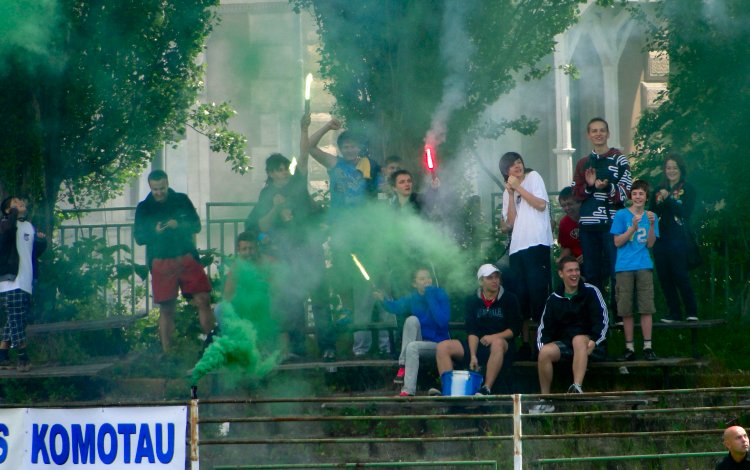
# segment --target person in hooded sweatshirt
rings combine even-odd
[[[375,298],[383,303],[384,308],[389,312],[401,316],[406,316],[403,328],[401,353],[399,359],[399,368],[394,383],[403,384],[400,396],[412,396],[416,394],[416,388],[420,359],[434,358],[438,343],[449,339],[450,303],[447,293],[441,288],[433,286],[433,280],[429,269],[423,265],[415,269],[412,274],[412,285],[414,289],[411,293],[403,297],[392,300],[385,299],[381,291],[374,291]]]
[[[211,284],[202,266],[198,261],[198,255],[193,236],[201,230],[200,219],[192,203],[186,194],[176,192],[170,188],[167,174],[161,170],[154,170],[148,175],[149,195],[136,207],[134,226],[134,237],[137,244],[146,246],[147,263],[151,272],[154,303],[159,304],[160,315],[159,322],[159,332],[163,350],[169,351],[175,328],[176,307],[179,290],[192,301],[198,310],[201,329],[207,336],[206,344],[210,341],[214,332],[215,320],[210,304]]]
[[[587,136],[593,146],[592,154],[579,160],[574,173],[573,189],[577,199],[581,202],[579,224],[579,239],[585,261],[582,273],[585,280],[603,291],[608,277],[611,283],[610,292],[610,307],[616,314],[615,287],[615,272],[616,248],[610,230],[616,211],[625,207],[624,203],[629,199],[632,180],[628,159],[619,149],[608,147],[609,130],[607,121],[597,116],[587,123]]]

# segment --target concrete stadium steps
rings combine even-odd
[[[19,372],[15,367],[11,369],[0,369],[0,378],[7,379],[28,379],[51,378],[60,378],[90,376],[97,376],[102,372],[114,366],[118,358],[111,358],[103,360],[100,358],[98,361],[84,364],[66,365],[44,364],[32,364],[30,370],[25,372]]]
[[[249,454],[253,463],[285,466],[294,464],[455,460],[495,460],[500,468],[511,468],[513,453],[511,438],[513,433],[511,396],[456,398],[433,397],[401,398],[338,394],[330,397],[305,397],[285,399],[277,396],[254,396],[250,403],[212,402],[213,398],[203,398],[200,419],[202,464],[221,466],[247,464]],[[724,392],[720,393],[687,390],[673,394],[658,391],[645,391],[621,394],[597,393],[548,396],[557,407],[556,412],[548,415],[530,415],[522,418],[525,468],[533,468],[530,463],[537,458],[589,455],[594,456],[720,450],[720,436],[726,422],[748,415],[750,404],[741,400],[747,393]],[[713,468],[713,457],[676,460],[678,466],[663,465],[657,468]],[[524,412],[540,399],[537,395],[522,400]],[[649,468],[640,463],[607,468]],[[606,468],[576,465],[556,468]]]

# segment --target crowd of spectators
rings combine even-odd
[[[289,172],[289,160],[275,153],[265,162],[269,180],[245,225],[246,232],[256,235],[266,259],[286,267],[271,286],[282,333],[286,360],[305,355],[303,304],[310,298],[321,359],[335,360],[340,326],[352,322],[352,357],[388,356],[401,350],[395,382],[403,385],[401,395],[415,395],[419,359],[435,358],[440,375],[459,365],[485,373],[480,393],[491,393],[502,367],[513,360],[539,360],[540,389],[548,393],[552,379],[552,364],[562,359],[572,361],[574,381],[568,392],[581,392],[588,356],[604,358],[609,323],[623,321],[626,341],[620,360],[635,361],[634,314],[640,315],[643,360],[657,360],[652,337],[652,316],[655,312],[651,250],[662,250],[656,271],[673,282],[664,287],[670,310],[663,322],[681,319],[678,293],[684,303],[688,320],[698,320],[686,267],[681,278],[670,274],[686,249],[687,223],[694,204],[694,190],[685,182],[686,170],[678,155],[666,159],[663,179],[652,194],[646,180],[632,181],[628,160],[618,149],[607,147],[608,123],[599,117],[588,122],[587,133],[594,149],[576,165],[574,181],[560,192],[559,203],[566,215],[560,219],[556,237],[561,250],[555,261],[552,256],[553,234],[548,193],[540,174],[526,167],[522,155],[509,151],[499,159],[499,170],[504,180],[501,230],[509,235],[509,269],[502,274],[494,264],[482,264],[477,273],[478,287],[455,316],[466,318],[466,340],[452,339],[448,327],[451,303],[445,290],[433,285],[435,272],[428,259],[415,264],[399,289],[378,289],[358,272],[351,254],[362,252],[370,234],[340,238],[339,232],[356,230],[360,209],[369,200],[383,200],[399,214],[429,218],[439,207],[440,178],[431,178],[422,194],[414,192],[415,180],[396,155],[389,157],[382,169],[364,154],[365,141],[349,131],[338,134],[336,155],[317,146],[325,134],[342,128],[334,118],[310,136],[310,116],[302,118],[300,156],[294,175]],[[326,214],[319,212],[307,191],[307,155],[311,155],[328,170],[330,181],[330,207]],[[391,321],[394,313],[402,333],[400,345],[393,345],[387,331],[378,331],[366,325]],[[329,227],[330,267],[322,254],[325,236],[318,228],[325,224]],[[341,304],[336,314],[332,313],[333,297]],[[552,277],[559,278],[559,287],[553,290]],[[555,277],[550,264],[556,261]],[[661,232],[669,237],[659,242]],[[608,302],[601,292],[609,292]]]
[[[265,168],[268,178],[238,240],[236,262],[274,266],[268,273],[267,291],[283,360],[292,361],[316,355],[325,361],[334,361],[340,353],[358,359],[375,356],[399,358],[396,379],[403,396],[416,395],[420,359],[434,360],[441,376],[458,366],[484,373],[479,393],[492,394],[503,368],[515,360],[537,360],[540,390],[549,393],[555,361],[571,361],[574,380],[567,392],[581,394],[589,358],[603,358],[610,323],[623,321],[625,344],[620,361],[657,360],[652,335],[652,317],[655,313],[652,249],[669,311],[663,322],[682,320],[682,302],[688,320],[697,320],[697,308],[685,265],[690,248],[689,217],[695,205],[695,191],[686,181],[687,171],[679,155],[669,155],[664,162],[664,177],[652,193],[646,180],[632,181],[628,159],[617,149],[608,147],[609,128],[605,119],[593,118],[586,127],[593,150],[577,163],[573,182],[559,193],[559,203],[565,214],[557,224],[553,224],[547,188],[538,172],[526,167],[523,157],[514,151],[503,154],[498,163],[503,182],[501,231],[509,235],[509,267],[502,272],[497,263],[477,262],[477,288],[460,304],[438,285],[433,260],[422,259],[376,288],[355,253],[365,254],[373,233],[367,233],[365,204],[380,200],[398,217],[435,220],[441,209],[440,177],[425,178],[423,193],[416,193],[414,175],[403,167],[399,156],[389,156],[382,168],[365,154],[366,142],[349,130],[338,134],[336,153],[327,152],[318,145],[325,134],[342,129],[335,118],[310,135],[310,115],[301,120],[300,156],[294,172],[288,158],[276,153],[267,158]],[[160,305],[162,344],[167,351],[174,328],[174,304],[179,288],[199,307],[202,329],[209,336],[221,333],[205,300],[211,285],[196,265],[192,234],[201,229],[188,197],[170,190],[166,174],[156,171],[149,176],[151,192],[136,211],[136,241],[146,245],[153,276],[155,302]],[[330,208],[323,212],[308,192],[308,155],[327,168],[330,181]],[[451,305],[463,309],[454,316],[465,318],[465,340],[454,339],[449,328]],[[634,315],[639,314],[642,334],[641,354],[635,352]],[[228,275],[224,298],[231,301],[239,281]],[[371,325],[398,325],[401,342],[394,342],[388,327],[376,328]],[[316,349],[307,344],[309,319],[315,327]],[[556,229],[560,254],[553,259],[553,225]],[[342,331],[351,332],[350,343],[342,342]],[[550,411],[551,405],[542,403],[537,411]],[[351,352],[342,351],[340,344],[351,344]]]

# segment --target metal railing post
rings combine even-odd
[[[197,392],[197,386],[193,385],[191,388],[190,413],[190,450],[191,470],[199,470],[200,466],[199,453],[199,429],[198,425],[199,419],[199,412]]]
[[[211,228],[211,211],[212,203],[207,202],[205,207],[206,219],[205,229],[206,231],[206,250],[211,250],[212,243]],[[211,267],[210,263],[206,268],[207,274],[210,279],[211,273]]]
[[[514,435],[513,439],[514,451],[514,470],[522,470],[523,466],[522,437],[522,423],[521,416],[522,412],[521,401],[522,394],[513,394],[513,421]]]

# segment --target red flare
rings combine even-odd
[[[433,149],[429,145],[425,145],[425,161],[428,171],[433,172],[435,171],[436,165]]]

